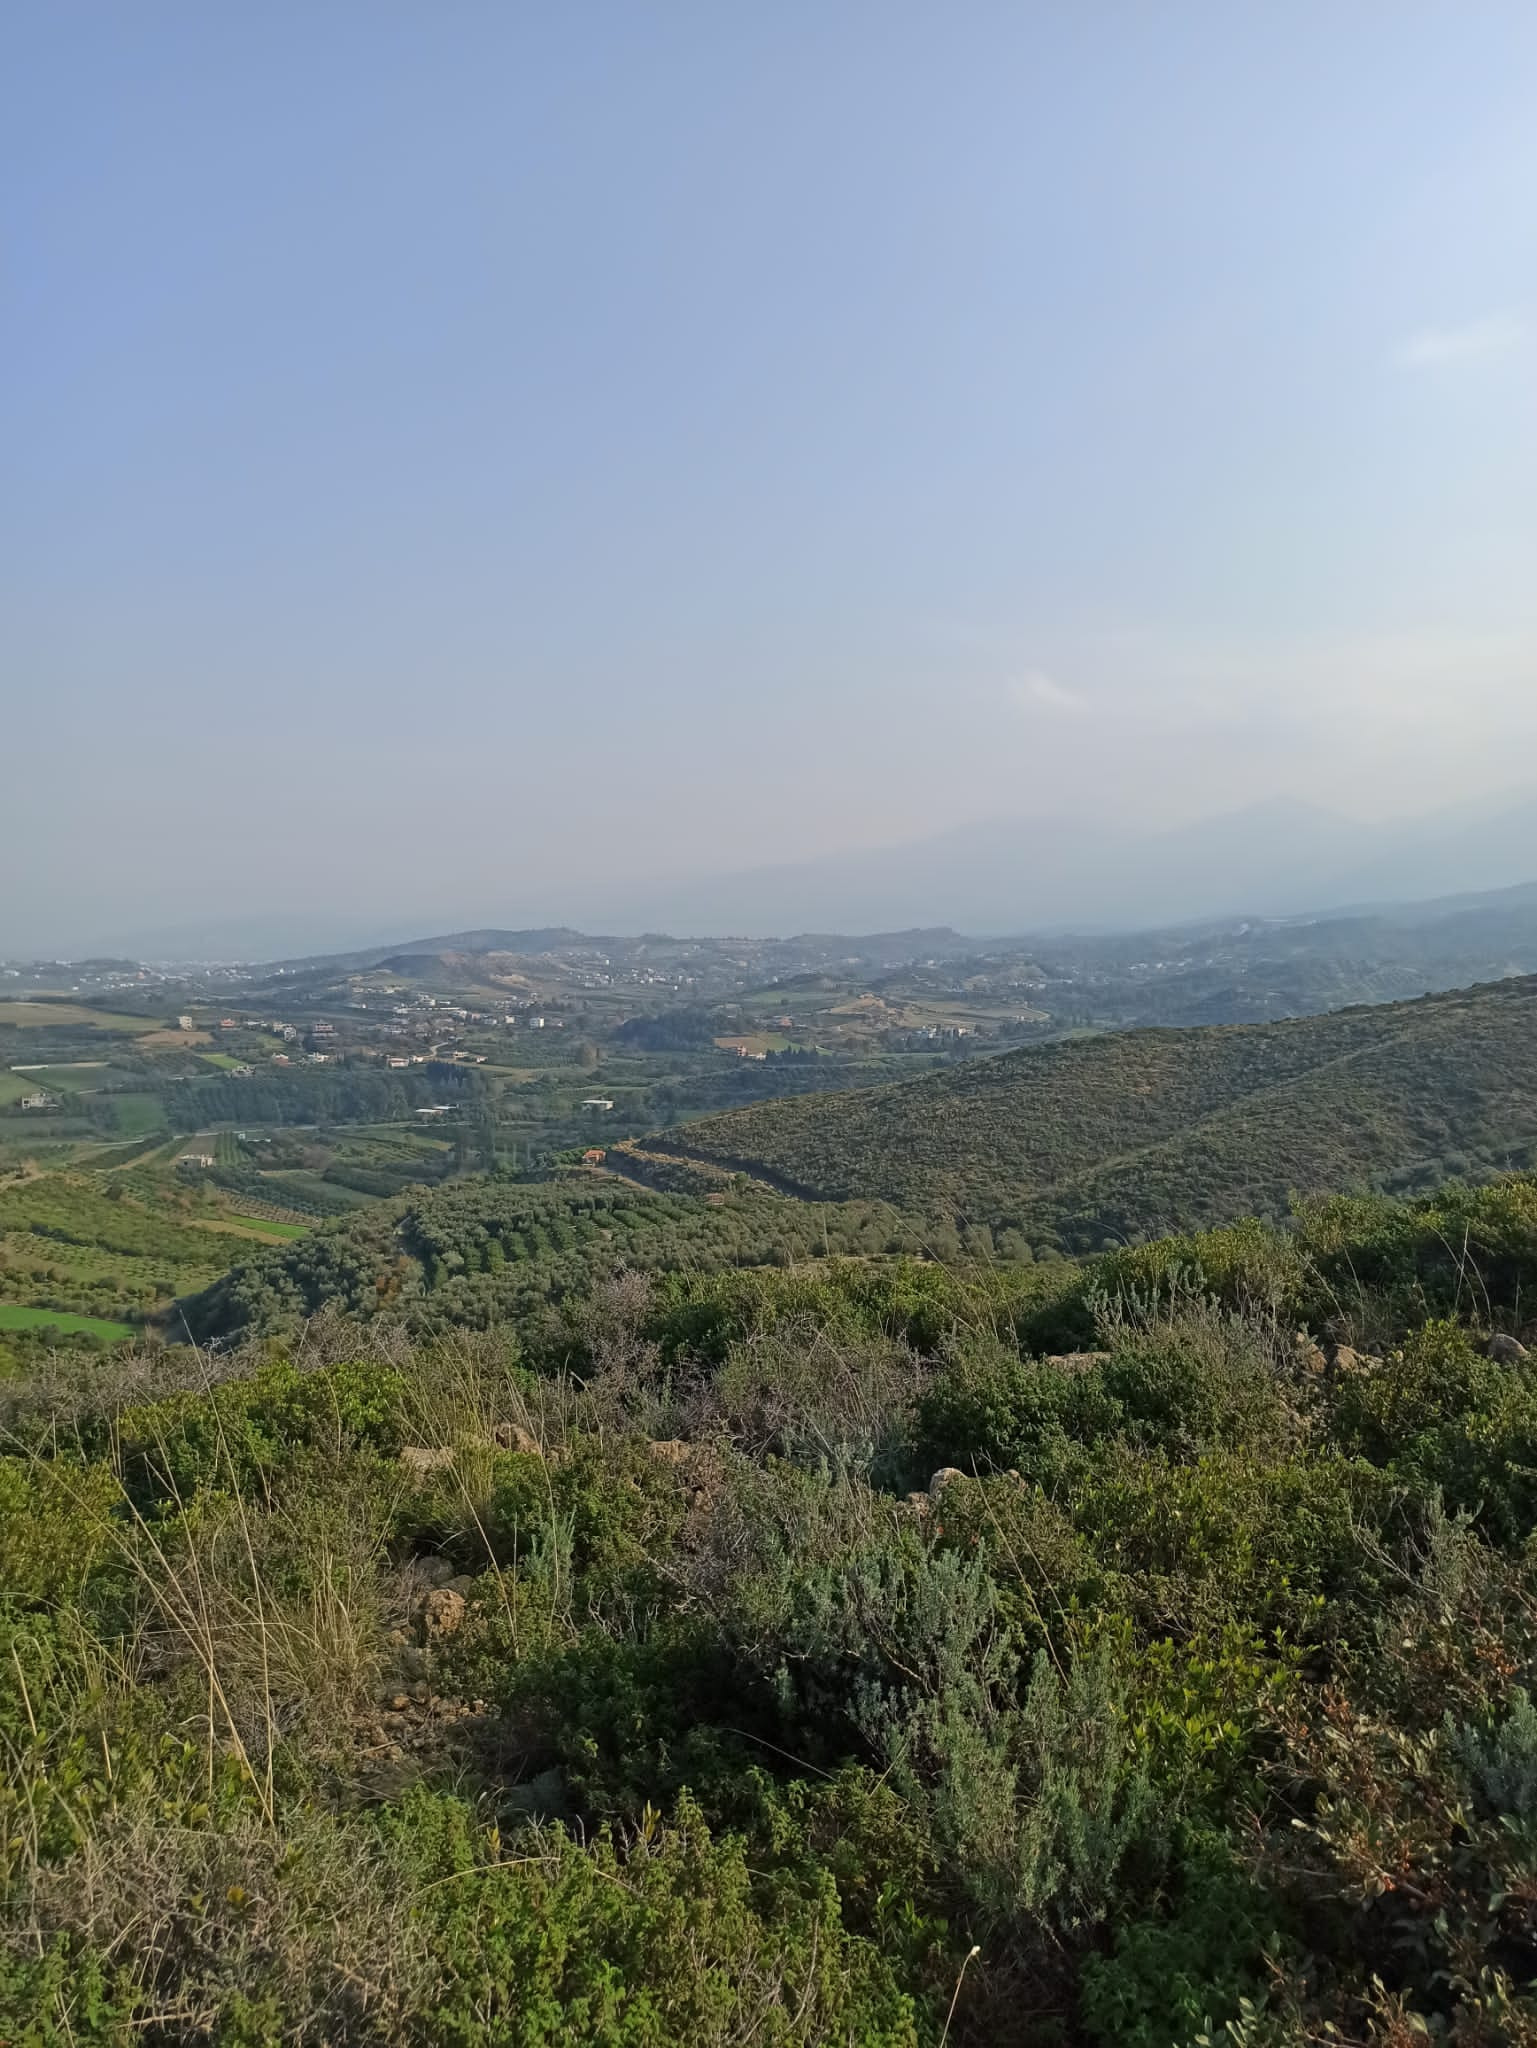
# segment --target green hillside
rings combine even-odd
[[[902,1083],[837,1096],[771,1101],[699,1120],[650,1144],[763,1176],[793,1192],[821,1199],[882,1198],[915,1213],[948,1213],[1082,1246],[1214,1222],[1249,1211],[1277,1214],[1293,1191],[1424,1181],[1525,1163],[1537,1141],[1537,979],[1527,977],[1410,1002],[1261,1025],[1133,1032],[1031,1048]]]

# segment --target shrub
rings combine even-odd
[[[99,1563],[115,1549],[114,1511],[121,1501],[121,1490],[110,1469],[69,1458],[55,1460],[0,1457],[0,1591],[8,1600],[30,1604],[54,1602],[79,1589]]]
[[[203,1391],[188,1391],[125,1413],[118,1427],[125,1484],[140,1506],[189,1501],[204,1489],[244,1493],[265,1486],[302,1447],[336,1452],[358,1444],[394,1456],[402,1442],[404,1384],[397,1368],[380,1362],[344,1363],[305,1373],[287,1361],[262,1368],[250,1379],[229,1381]]]
[[[1477,1351],[1462,1328],[1444,1320],[1428,1323],[1376,1368],[1352,1375],[1344,1384],[1335,1409],[1334,1430],[1340,1443],[1425,1486],[1441,1489],[1448,1507],[1472,1513],[1501,1543],[1521,1544],[1537,1522],[1537,1376],[1523,1367],[1498,1365]]]

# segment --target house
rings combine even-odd
[[[47,1110],[55,1105],[55,1098],[45,1091],[39,1090],[20,1098],[20,1106],[21,1110]]]
[[[183,1031],[191,1031],[194,1027],[194,1020],[190,1014],[182,1013],[177,1016],[177,1027]]]
[[[411,1063],[409,1056],[397,1055],[388,1057],[387,1066],[392,1069],[408,1069]]]
[[[614,1107],[613,1099],[597,1097],[583,1099],[580,1105],[581,1109],[603,1112],[611,1111]]]
[[[600,1148],[589,1148],[582,1154],[582,1163],[589,1165],[602,1165],[606,1157],[605,1151]]]
[[[201,1169],[211,1169],[216,1163],[214,1155],[203,1153],[190,1153],[178,1156],[177,1165],[189,1165]]]

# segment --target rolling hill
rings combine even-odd
[[[1404,1002],[1261,1025],[1126,1032],[1029,1048],[900,1083],[839,1095],[766,1102],[698,1120],[648,1143],[674,1153],[749,1172],[812,1199],[880,1198],[912,1211],[1017,1227],[1031,1237],[1083,1248],[1216,1222],[1250,1211],[1278,1214],[1293,1191],[1416,1182],[1524,1164],[1537,1146],[1537,976]]]

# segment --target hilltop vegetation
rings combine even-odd
[[[212,1362],[181,1351],[50,1372],[6,1388],[0,1479],[0,1902],[0,2039],[119,2048],[140,2040],[378,2044],[889,2044],[889,2048],[1278,2048],[1439,2040],[1480,2048],[1537,2039],[1537,1368],[1517,1342],[1537,1278],[1537,1180],[1519,1179],[1416,1203],[1329,1199],[1284,1232],[1254,1222],[1071,1265],[966,1268],[830,1259],[794,1269],[613,1277],[493,1331],[412,1340],[397,1325],[332,1319]]]
[[[694,1122],[648,1144],[766,1177],[799,1194],[832,1201],[879,1195],[906,1209],[1017,1229],[1032,1241],[1091,1247],[1256,1211],[1279,1215],[1292,1192],[1435,1180],[1449,1171],[1490,1170],[1526,1163],[1537,1138],[1537,983],[1527,978],[1417,1001],[1264,1025],[1188,1031],[1138,1031],[1026,1049],[904,1083],[815,1100],[768,1102]]]

